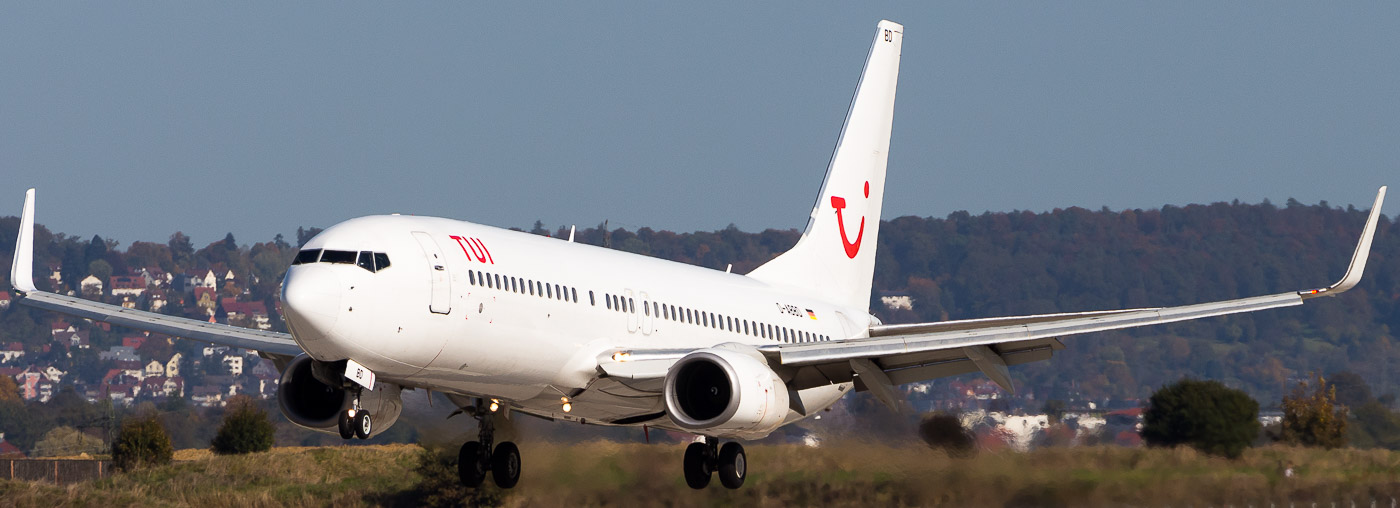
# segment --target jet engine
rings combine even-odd
[[[680,427],[713,435],[757,439],[766,436],[782,424],[789,412],[789,392],[785,384],[756,351],[743,351],[721,347],[698,350],[687,355],[672,365],[666,376],[664,391],[666,408],[671,419]]]
[[[338,435],[337,420],[339,413],[350,408],[354,397],[354,393],[345,386],[346,381],[330,364],[316,361],[304,354],[294,359],[283,371],[279,383],[277,395],[282,413],[294,424],[311,430]],[[401,386],[376,382],[374,389],[363,391],[360,398],[362,408],[370,412],[374,422],[372,436],[381,433],[393,425],[402,411]]]

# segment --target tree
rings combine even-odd
[[[95,454],[103,451],[104,445],[101,439],[90,436],[72,427],[66,426],[61,426],[48,431],[35,446],[34,455],[41,457],[66,456],[73,456],[85,453]]]
[[[8,376],[0,376],[0,402],[20,402],[19,390],[18,386],[13,379]]]
[[[171,235],[168,244],[173,261],[177,265],[183,269],[189,269],[194,267],[194,255],[195,251],[191,239],[182,232],[178,231]]]
[[[1281,440],[1289,444],[1320,447],[1331,449],[1346,445],[1347,410],[1336,406],[1336,387],[1328,384],[1321,375],[1317,373],[1311,395],[1308,391],[1310,383],[1306,381],[1300,381],[1290,395],[1283,398],[1282,405],[1284,415],[1282,421]]]
[[[1184,379],[1171,385],[1161,388],[1152,395],[1144,415],[1143,439],[1151,446],[1168,446],[1189,445],[1203,452],[1237,459],[1257,436],[1260,426],[1257,420],[1258,403],[1242,391],[1228,388],[1217,381]]]
[[[220,454],[240,454],[267,451],[273,446],[275,430],[266,413],[254,403],[250,397],[238,396],[229,400],[228,411],[221,426],[211,444],[214,452]]]
[[[112,455],[114,464],[120,469],[128,471],[144,467],[169,464],[173,455],[173,448],[169,438],[155,413],[134,418],[124,423],[114,441]]]
[[[973,433],[963,427],[959,418],[954,414],[942,412],[936,412],[925,417],[920,423],[918,429],[919,435],[931,448],[944,450],[949,456],[958,457],[969,456],[975,452],[976,437]]]
[[[112,267],[106,260],[98,259],[91,262],[88,266],[89,274],[99,279],[105,288],[108,284],[111,277],[114,269]]]

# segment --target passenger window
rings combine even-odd
[[[527,281],[528,293],[529,295],[534,296],[535,294],[535,285],[533,280],[529,280]]]
[[[612,303],[610,295],[605,294],[604,296],[605,304],[606,308],[610,310],[612,309]]]
[[[588,293],[590,305],[595,306],[596,306],[595,295],[594,297],[594,292],[590,290]]]
[[[502,283],[501,275],[497,274],[494,277],[497,289],[498,288],[503,288]]]
[[[357,253],[352,251],[340,251],[326,250],[322,252],[321,262],[340,264],[354,264],[356,261]]]
[[[554,285],[555,295],[556,298],[561,300],[565,299],[562,286],[556,284]]]
[[[373,253],[373,257],[376,271],[384,270],[390,266],[390,262],[389,258],[386,253]]]
[[[570,295],[571,293],[573,303],[578,303],[578,297],[576,288],[570,288]]]
[[[651,307],[650,302],[644,300],[644,315],[646,316],[650,316],[651,314]]]
[[[299,251],[292,264],[295,265],[316,263],[320,258],[322,251],[321,249],[308,249]]]
[[[669,321],[670,317],[667,306],[664,304],[660,305],[661,310],[663,319],[668,319]]]
[[[546,293],[549,298],[553,298],[552,289],[551,285],[545,283]]]
[[[517,287],[516,278],[514,277],[509,277],[508,287],[511,292],[516,292]]]
[[[471,285],[475,285],[478,283],[477,282],[474,271],[469,270],[468,272],[469,276],[469,281]]]

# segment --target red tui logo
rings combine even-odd
[[[865,217],[862,216],[857,236],[854,242],[849,240],[844,227],[844,221],[842,211],[846,206],[846,201],[843,197],[831,196],[831,205],[836,210],[836,214],[840,235],[845,252],[848,258],[854,259],[858,253],[863,236]],[[868,200],[869,194],[869,183],[867,180],[864,187],[864,195]]]

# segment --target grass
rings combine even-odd
[[[172,465],[119,475],[101,481],[65,486],[0,480],[0,505],[31,506],[411,506],[476,503],[509,506],[896,506],[1227,505],[1259,505],[1316,502],[1389,506],[1392,498],[1400,499],[1400,453],[1381,450],[1323,450],[1277,447],[1251,449],[1238,461],[1200,455],[1190,449],[1052,448],[1026,453],[983,453],[967,459],[950,458],[917,443],[902,447],[848,442],[816,449],[792,445],[749,445],[750,476],[744,488],[729,492],[715,483],[700,493],[686,488],[680,472],[681,445],[595,442],[582,444],[529,443],[523,449],[524,476],[518,488],[504,492],[489,486],[477,491],[456,487],[450,461],[456,450],[439,450],[437,456],[415,445],[275,449],[269,452],[242,456],[215,456],[198,451],[181,451]],[[1294,464],[1297,474],[1289,479],[1282,474],[1285,464]]]

